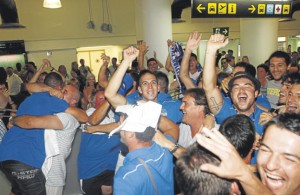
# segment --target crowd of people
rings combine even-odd
[[[204,66],[200,65],[194,51],[200,46],[201,34],[197,32],[191,32],[180,58],[174,59],[171,50],[164,66],[157,58],[155,51],[153,59],[147,57],[147,43],[141,40],[135,47],[131,46],[123,50],[123,58],[119,65],[116,58],[101,54],[102,65],[97,76],[99,82],[85,63],[84,59],[80,59],[80,68],[76,61],[71,63],[71,73],[67,72],[66,66],[59,65],[57,71],[48,59],[44,59],[38,69],[33,62],[28,62],[24,68],[18,63],[16,67],[0,68],[0,169],[11,183],[11,194],[37,194],[58,195],[63,194],[66,176],[66,160],[71,152],[73,139],[77,130],[81,131],[81,140],[78,158],[78,176],[83,194],[91,195],[104,194],[182,194],[186,195],[199,194],[300,194],[300,91],[299,52],[274,51],[263,64],[253,66],[247,56],[243,56],[240,62],[236,62],[232,50],[218,52],[228,44],[229,39],[220,34],[211,35],[207,43]],[[168,48],[179,49],[177,43],[168,40]],[[171,70],[176,76],[176,80],[169,81],[167,74]]]

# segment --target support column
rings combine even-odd
[[[136,0],[135,3],[136,30],[137,40],[142,40],[146,41],[147,45],[149,46],[149,50],[147,54],[148,58],[153,57],[153,51],[156,51],[157,57],[164,65],[168,54],[167,41],[168,39],[172,39],[172,30],[171,7],[171,0]]]
[[[278,34],[278,19],[250,19],[240,19],[240,45],[241,57],[245,55],[249,56],[250,63],[255,66],[265,62],[269,58],[270,54],[277,50]]]

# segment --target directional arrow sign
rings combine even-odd
[[[252,12],[250,13],[254,13],[256,9],[254,5],[251,5],[251,7],[247,9],[250,11]]]
[[[203,12],[201,11],[207,9],[204,7],[202,7],[202,4],[199,4],[197,7],[198,12],[201,13]]]
[[[245,1],[235,0],[231,1],[225,0],[192,0],[192,18],[291,18],[296,8],[296,4],[294,2],[298,1],[277,1],[257,0]]]
[[[229,27],[215,27],[217,28],[213,28],[213,34],[223,34],[224,36],[228,36],[229,34]]]

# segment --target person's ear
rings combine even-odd
[[[233,181],[230,187],[231,189],[230,190],[230,194],[233,195],[241,195],[241,191],[239,190],[239,186],[235,180],[234,183]]]
[[[256,90],[254,96],[255,94],[255,98],[257,98],[259,94],[259,92],[260,91]]]
[[[132,139],[135,138],[135,132],[132,132],[126,131],[126,136],[128,139]]]
[[[70,106],[76,106],[77,101],[73,99],[70,101]]]
[[[142,91],[140,86],[138,86],[138,91],[141,95],[142,93]]]

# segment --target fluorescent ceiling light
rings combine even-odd
[[[43,7],[48,8],[54,9],[55,8],[61,8],[62,7],[61,2],[60,0],[44,0]]]

